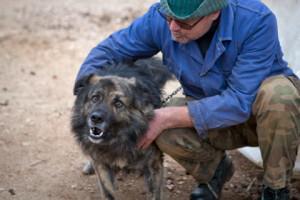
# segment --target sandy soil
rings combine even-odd
[[[72,88],[75,76],[81,63],[91,48],[111,32],[125,26],[134,18],[144,12],[153,1],[149,0],[144,1],[134,0],[123,1],[113,0],[106,2],[91,0],[42,1],[26,0],[0,0],[0,136],[0,200],[7,200],[70,200],[92,200],[99,199],[95,176],[83,176],[81,170],[85,159],[70,132],[70,113],[74,99],[72,95]],[[235,150],[229,153],[233,158],[237,170],[231,182],[225,185],[223,199],[228,200],[257,199],[261,183],[262,171],[244,158]],[[187,199],[195,184],[192,178],[185,174],[184,170],[167,156],[165,164],[166,170],[166,183],[165,187],[166,199],[182,200]],[[119,198],[123,200],[138,200],[145,199],[145,193],[141,177],[120,175],[117,181]],[[300,199],[300,181],[293,181],[292,193],[294,199]],[[171,91],[176,83],[168,84],[167,91]]]

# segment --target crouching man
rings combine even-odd
[[[263,159],[264,174],[263,181],[264,185],[261,196],[261,200],[284,200],[289,199],[289,193],[288,184],[291,178],[300,138],[300,82],[284,60],[278,37],[276,18],[269,8],[257,0],[163,0],[151,6],[147,13],[137,19],[128,27],[114,33],[94,48],[90,53],[81,67],[77,80],[86,75],[93,73],[107,63],[135,60],[152,56],[161,51],[164,63],[177,78],[182,85],[185,98],[175,98],[170,101],[168,106],[155,110],[155,115],[146,134],[137,144],[140,149],[147,148],[150,143],[155,142],[162,151],[168,154],[184,167],[198,182],[198,187],[191,193],[191,200],[211,200],[220,199],[222,188],[225,182],[230,180],[234,172],[232,163],[225,151],[245,146],[256,146],[260,148]]]

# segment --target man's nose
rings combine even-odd
[[[180,30],[180,26],[177,24],[175,20],[171,20],[169,24],[169,26],[170,30],[175,32]]]

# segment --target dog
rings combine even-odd
[[[154,117],[154,109],[161,107],[162,101],[162,89],[166,82],[172,78],[171,72],[156,59],[151,59],[143,60],[133,63],[129,62],[104,66],[95,73],[87,76],[75,82],[74,93],[76,97],[72,112],[71,127],[77,141],[86,155],[90,156],[95,171],[98,178],[98,183],[102,199],[107,199],[112,200],[116,199],[114,185],[114,175],[121,170],[128,172],[137,172],[144,175],[146,184],[150,195],[150,199],[157,200],[162,199],[163,187],[163,157],[162,153],[155,144],[150,145],[146,150],[137,149],[137,143],[143,134],[147,131],[149,121]]]

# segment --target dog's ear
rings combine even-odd
[[[76,81],[73,89],[73,93],[74,95],[78,95],[82,89],[89,85],[93,85],[97,83],[101,78],[101,76],[98,76],[94,74],[90,74],[90,75],[85,76]]]
[[[93,75],[89,77],[88,82],[89,85],[96,85],[94,84],[98,83],[101,78],[102,77],[97,75]]]
[[[136,80],[136,83],[133,91],[135,91],[132,95],[135,101],[134,101],[138,109],[145,111],[145,113],[151,112],[152,109],[152,112],[154,108],[156,108],[160,107],[161,103],[160,98],[160,91],[157,87],[157,85],[156,85],[151,82],[145,80],[141,81]]]

